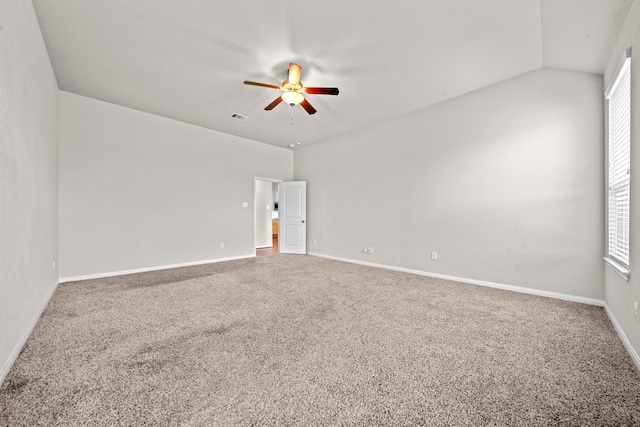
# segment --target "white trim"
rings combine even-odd
[[[640,370],[640,357],[625,334],[611,311],[605,301],[601,300],[533,289],[478,280],[445,275],[417,270],[385,265],[337,257],[314,253],[308,253],[308,255],[356,264],[409,273],[424,276],[495,288],[510,291],[541,296],[546,297],[591,305],[603,307],[607,315],[628,353],[638,369]]]
[[[608,114],[605,118],[608,126],[608,148],[607,195],[608,199],[607,208],[607,257],[612,259],[605,259],[615,271],[628,281],[629,249],[630,206],[630,183],[631,159],[629,134],[631,117],[630,106],[631,96],[630,92],[631,78],[630,73],[631,47],[624,51],[623,58],[609,84],[605,94],[607,100]]]
[[[631,344],[629,340],[610,309],[605,302],[604,308],[606,312],[608,317],[626,349],[637,368],[640,370],[640,357]]]
[[[603,257],[603,258],[608,265],[618,274],[626,281],[630,281],[630,270],[619,263],[613,259],[608,257]]]
[[[277,179],[265,178],[254,176],[254,189],[253,212],[253,235],[254,239],[253,240],[254,252],[253,257],[257,256],[257,249],[268,247],[274,247],[272,246],[268,246],[256,247],[257,237],[257,223],[256,200],[257,196],[256,191],[257,186],[256,183],[258,180],[270,182],[275,183],[280,183],[284,180]]]
[[[526,288],[515,286],[444,275],[417,270],[372,263],[308,252],[308,255],[345,262],[403,272],[424,276],[456,281],[466,283],[517,292],[542,296],[603,307],[609,319],[635,365],[640,371],[640,357],[631,344],[606,302],[600,300]],[[0,384],[2,384],[18,357],[54,294],[59,283],[107,277],[174,268],[242,259],[252,258],[251,255],[177,264],[141,269],[66,278],[62,279],[54,286],[19,343],[14,350],[0,373]]]
[[[615,88],[618,81],[618,77],[631,58],[631,47],[628,47],[624,52],[622,57],[615,71],[610,80],[604,95],[607,100],[611,93]]]
[[[422,276],[437,278],[488,287],[528,294],[581,303],[591,305],[604,307],[605,302],[602,300],[559,293],[517,286],[466,278],[446,275],[418,270],[399,267],[379,264],[337,257],[314,253],[308,253],[308,255],[362,265],[391,270],[414,274]]]
[[[22,351],[31,334],[36,326],[54,294],[59,283],[58,281],[48,295],[26,331],[24,333],[22,338],[16,347],[0,372],[0,384],[2,384]]]
[[[61,278],[59,283],[64,283],[69,282],[104,278],[139,273],[184,267],[215,263],[229,261],[251,258],[255,257],[255,254],[214,259],[192,262],[174,264],[143,268],[120,271],[102,273],[80,276]]]
[[[273,248],[273,245],[265,245],[261,246],[256,246],[256,249]]]

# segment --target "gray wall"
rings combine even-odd
[[[633,306],[634,300],[640,304],[640,157],[640,11],[640,1],[635,1],[628,14],[625,24],[611,55],[604,78],[607,86],[622,57],[624,49],[632,45],[631,82],[631,179],[630,268],[630,281],[626,282],[609,267],[605,267],[605,301],[636,353],[640,355],[640,323],[635,321]],[[606,195],[606,186],[602,190]],[[605,247],[603,254],[607,253]]]
[[[1,1],[0,6],[0,382],[56,286],[58,276],[57,267],[53,269],[53,262],[57,260],[58,241],[57,220],[57,189],[58,89],[32,5],[31,1]]]
[[[293,172],[293,155],[290,151],[61,91],[60,96],[60,273],[62,279],[195,262],[254,255],[254,177],[291,180]]]
[[[600,76],[548,69],[542,69],[485,88],[400,118],[391,119],[364,130],[300,149],[295,154],[295,180],[308,180],[308,251],[314,253],[440,274],[590,298],[602,299],[603,194],[603,124],[602,80]],[[374,247],[374,254],[364,254],[363,246]],[[438,261],[430,260],[432,250],[438,252]]]

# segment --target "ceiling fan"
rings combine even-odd
[[[312,95],[320,94],[323,95],[339,95],[339,88],[317,87],[304,87],[300,80],[301,70],[301,66],[290,62],[288,73],[288,79],[282,82],[282,86],[261,83],[250,81],[244,81],[244,84],[264,87],[281,90],[283,93],[264,109],[271,110],[283,101],[292,106],[300,104],[309,114],[313,114],[317,111],[307,100],[303,94]]]

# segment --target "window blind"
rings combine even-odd
[[[608,256],[628,268],[629,264],[629,230],[630,208],[630,72],[630,50],[626,50],[623,62],[605,95],[609,103],[609,148],[608,199],[609,203],[608,216]]]

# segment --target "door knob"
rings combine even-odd
[[[300,221],[303,223],[305,223],[305,220]]]

